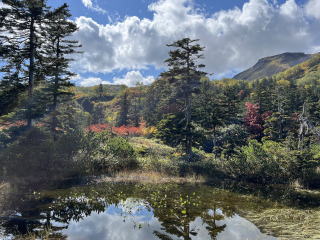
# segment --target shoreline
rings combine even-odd
[[[113,176],[105,176],[99,177],[95,181],[95,182],[100,183],[106,182],[125,183],[150,183],[154,184],[171,183],[203,183],[207,182],[205,178],[201,176],[192,175],[184,177],[180,177],[167,175],[156,172],[140,171],[124,171],[122,172],[117,173]]]

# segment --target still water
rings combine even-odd
[[[281,229],[272,231],[261,224],[257,226],[251,221],[251,217],[270,210],[289,208],[273,199],[248,193],[241,193],[206,185],[182,184],[164,184],[160,185],[113,183],[101,183],[64,189],[41,191],[35,191],[24,194],[12,194],[6,198],[1,215],[0,239],[27,239],[27,235],[37,239],[102,240],[150,240],[154,239],[169,240],[205,240],[209,239],[226,240],[269,240],[280,239]],[[294,236],[286,236],[290,239],[295,239]]]

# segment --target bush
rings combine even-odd
[[[148,139],[139,137],[135,137],[130,139],[130,143],[131,142],[136,152],[140,167],[144,170],[149,171],[153,171],[175,176],[179,175],[179,167],[177,161],[178,157],[175,149],[169,146],[162,144],[158,142],[154,139]]]
[[[92,132],[75,131],[71,131],[66,134],[61,135],[55,142],[48,132],[38,128],[33,128],[24,131],[15,142],[10,144],[0,152],[1,176],[6,178],[19,179],[31,178],[29,180],[53,180],[57,178],[62,178],[70,176],[78,176],[84,174],[106,173],[136,168],[138,164],[135,152],[133,148],[125,138],[115,136],[107,132],[96,133]]]
[[[201,159],[201,160],[193,162],[179,161],[179,172],[180,176],[184,176],[191,175],[195,174],[196,175],[206,176],[211,178],[220,177],[222,173],[217,170],[217,166],[216,165],[212,160],[208,159]]]
[[[73,159],[78,150],[76,139],[80,136],[72,136],[72,134],[63,137],[54,142],[48,133],[38,128],[32,128],[27,130],[26,130],[19,136],[15,142],[8,145],[0,154],[0,160],[3,167],[3,174],[8,179],[30,179],[30,181],[54,180],[55,179],[69,176],[76,172],[76,164],[74,164]]]
[[[237,154],[234,155],[229,159],[224,160],[223,166],[227,173],[238,179],[260,183],[286,183],[304,179],[308,171],[315,168],[314,159],[310,153],[310,151],[303,151],[291,150],[287,148],[281,143],[270,141],[265,141],[260,143],[255,140],[251,140],[248,145],[241,147]]]
[[[82,153],[80,154],[80,158],[82,162],[89,172],[94,173],[108,173],[122,170],[126,170],[133,169],[137,167],[138,163],[136,159],[136,155],[134,149],[126,139],[112,135],[111,133],[105,132],[96,133],[92,132],[88,132],[82,144]]]

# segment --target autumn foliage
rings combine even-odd
[[[245,103],[246,111],[244,119],[245,124],[252,135],[253,133],[254,137],[256,137],[261,136],[263,131],[263,118],[259,111],[260,108],[258,104],[255,104],[248,102]]]
[[[110,131],[115,134],[119,136],[147,136],[154,133],[155,129],[156,128],[152,127],[147,128],[145,125],[145,123],[141,123],[139,127],[129,126],[127,126],[113,127],[107,124],[99,124],[91,125],[85,129],[88,131],[97,132],[107,131]]]

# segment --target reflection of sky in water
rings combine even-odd
[[[154,216],[146,203],[140,200],[132,199],[128,199],[117,206],[111,205],[107,208],[105,212],[100,214],[96,213],[91,214],[90,216],[78,222],[71,221],[67,229],[62,232],[67,235],[69,240],[86,240],[90,239],[95,240],[146,240],[159,239],[152,233],[156,230],[165,233],[162,229],[161,223]],[[217,240],[275,240],[276,238],[262,234],[256,226],[242,217],[235,215],[234,217],[225,219],[217,222],[217,226],[227,225],[224,231],[219,234]],[[190,223],[190,229],[195,229],[198,234],[195,236],[191,236],[191,239],[196,240],[210,240],[206,226],[200,217],[197,217],[194,221]],[[176,240],[180,239],[169,234],[166,234]]]
[[[119,205],[109,205],[105,212],[111,215],[114,215],[139,217],[139,220],[142,221],[146,222],[151,220],[152,219],[154,215],[153,216],[152,208],[144,201],[140,199],[128,198],[127,200],[123,201],[121,201]]]

